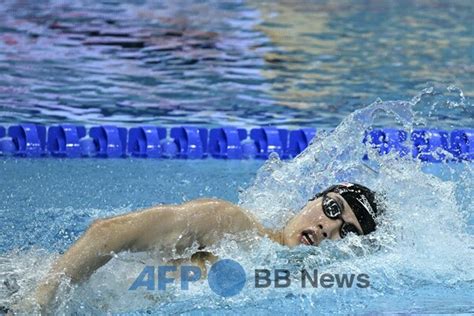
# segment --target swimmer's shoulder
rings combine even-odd
[[[264,227],[253,213],[237,205],[225,200],[210,198],[204,198],[188,202],[191,205],[196,205],[200,208],[204,208],[209,210],[214,211],[215,216],[223,216],[222,219],[228,222],[227,226],[228,228],[227,233],[237,233],[248,230],[254,230],[258,235],[267,237],[276,243],[283,244],[282,234],[277,230],[275,230]]]
[[[233,207],[238,207],[238,206],[228,201],[222,199],[214,198],[200,198],[186,202],[181,205],[186,206],[192,206],[194,205],[202,207],[211,207],[219,209]]]

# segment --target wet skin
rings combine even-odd
[[[334,240],[341,239],[340,231],[343,221],[356,227],[362,236],[362,229],[352,209],[341,195],[336,193],[331,192],[326,195],[333,199],[342,209],[341,219],[332,219],[326,216],[322,208],[323,197],[308,202],[299,213],[288,222],[282,232],[283,244],[292,247],[302,244],[318,246],[323,239],[330,239]]]
[[[284,228],[275,230],[264,227],[253,214],[229,202],[216,199],[203,199],[191,201],[180,205],[162,205],[139,211],[104,219],[96,220],[76,243],[53,264],[50,272],[38,286],[32,299],[42,312],[48,313],[58,287],[64,276],[73,282],[84,281],[99,268],[110,260],[116,254],[125,251],[137,252],[157,249],[166,250],[175,250],[180,253],[197,242],[200,250],[207,250],[206,247],[219,241],[227,234],[235,234],[245,231],[249,231],[289,247],[301,245],[319,245],[323,239],[340,239],[340,229],[344,222],[354,225],[361,234],[362,229],[348,203],[338,194],[330,192],[326,195],[333,199],[342,209],[341,218],[331,219],[325,215],[322,207],[323,197],[308,202],[298,214],[288,221]],[[201,261],[216,261],[217,256],[198,253],[193,256],[197,264]]]

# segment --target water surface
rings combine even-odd
[[[4,0],[0,6],[0,122],[9,124],[26,121],[48,124],[70,122],[86,124],[113,123],[126,126],[141,123],[168,125],[188,123],[210,126],[230,124],[246,127],[265,124],[293,127],[301,126],[334,127],[349,113],[380,98],[387,100],[406,100],[430,85],[457,86],[469,99],[474,93],[474,53],[473,36],[474,4],[470,1],[243,1],[98,1],[80,0],[72,2]],[[464,116],[455,116],[447,109],[432,120],[432,127],[468,126]]]

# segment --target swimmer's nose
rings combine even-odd
[[[319,240],[322,241],[322,240],[327,238],[328,236],[327,232],[325,230],[325,225],[321,224],[320,223],[317,227],[316,232],[317,235]]]
[[[318,235],[318,239],[322,241],[324,239],[331,238],[333,234],[331,233],[334,231],[338,229],[338,225],[340,225],[339,223],[333,220],[331,221],[333,222],[323,223],[318,224],[316,232]]]

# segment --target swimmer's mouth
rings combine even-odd
[[[315,245],[316,237],[315,233],[313,230],[309,229],[302,231],[300,238],[300,242],[307,245]]]

